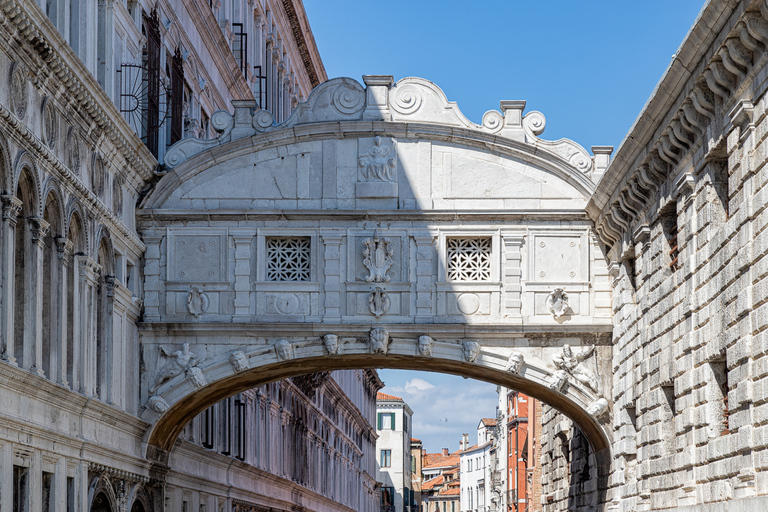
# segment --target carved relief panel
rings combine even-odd
[[[168,230],[166,245],[166,315],[178,316],[185,321],[194,320],[207,321],[223,314],[231,314],[231,293],[229,284],[227,231],[223,229],[199,228],[174,228]]]
[[[566,321],[576,315],[590,315],[590,245],[586,229],[569,231],[563,230],[542,232],[530,234],[527,247],[528,265],[528,276],[525,299],[526,309],[530,314],[547,317],[558,322]]]
[[[408,275],[409,248],[407,234],[402,230],[364,229],[352,229],[348,231],[346,256],[347,266],[346,287],[347,291],[346,302],[347,316],[374,319],[384,319],[391,321],[394,317],[410,315],[410,287]]]

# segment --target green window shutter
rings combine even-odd
[[[395,413],[390,413],[391,419],[391,428],[392,430],[396,430],[396,426],[395,419],[396,416]]]
[[[378,430],[381,430],[382,428],[382,413],[378,413]]]

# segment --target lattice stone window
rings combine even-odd
[[[476,281],[489,281],[491,277],[491,262],[492,238],[447,238],[447,266],[448,280],[469,282]]]
[[[295,238],[266,238],[266,258],[267,262],[266,275],[266,281],[310,281],[310,237],[299,237]]]

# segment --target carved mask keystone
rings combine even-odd
[[[337,355],[339,348],[338,336],[334,334],[328,334],[323,337],[323,341],[324,345],[327,355]]]
[[[387,354],[388,350],[388,346],[390,342],[390,338],[387,330],[383,328],[375,328],[370,331],[369,338],[372,353]]]
[[[434,340],[430,336],[426,335],[421,335],[418,339],[418,353],[423,356],[428,357],[432,357],[432,351]]]
[[[462,347],[462,352],[464,359],[468,362],[475,362],[479,354],[480,350],[480,346],[477,342],[471,341],[464,341]]]
[[[244,352],[240,351],[234,351],[230,356],[229,360],[233,367],[235,372],[241,372],[246,370],[249,366],[248,359]]]
[[[510,373],[516,374],[520,374],[521,369],[524,362],[524,357],[522,353],[516,352],[512,352],[509,357],[506,366],[505,370]]]

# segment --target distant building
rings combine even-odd
[[[423,475],[421,512],[460,512],[460,451],[450,455],[446,447],[441,453],[426,454],[423,459],[422,474]]]
[[[424,453],[422,441],[411,437],[411,487],[413,495],[412,506],[413,510],[420,510],[422,501],[421,497],[422,485],[423,480],[422,475],[423,457]]]
[[[499,387],[499,406],[506,434],[503,439],[501,452],[507,455],[499,462],[503,462],[500,472],[505,492],[501,502],[505,505],[502,509],[508,512],[533,512],[541,510],[541,464],[539,460],[541,413],[541,404],[527,395],[511,389]]]
[[[410,512],[414,499],[411,481],[412,468],[411,455],[411,421],[413,412],[407,404],[401,398],[379,392],[377,396],[377,429],[378,439],[376,444],[378,456],[377,479],[382,485],[381,490],[381,512]]]
[[[491,509],[490,505],[491,469],[492,455],[491,451],[495,446],[495,439],[493,433],[496,426],[496,419],[483,418],[477,428],[477,435],[478,443],[468,448],[468,434],[464,434],[462,442],[462,449],[460,453],[461,507],[461,512],[484,512]]]

